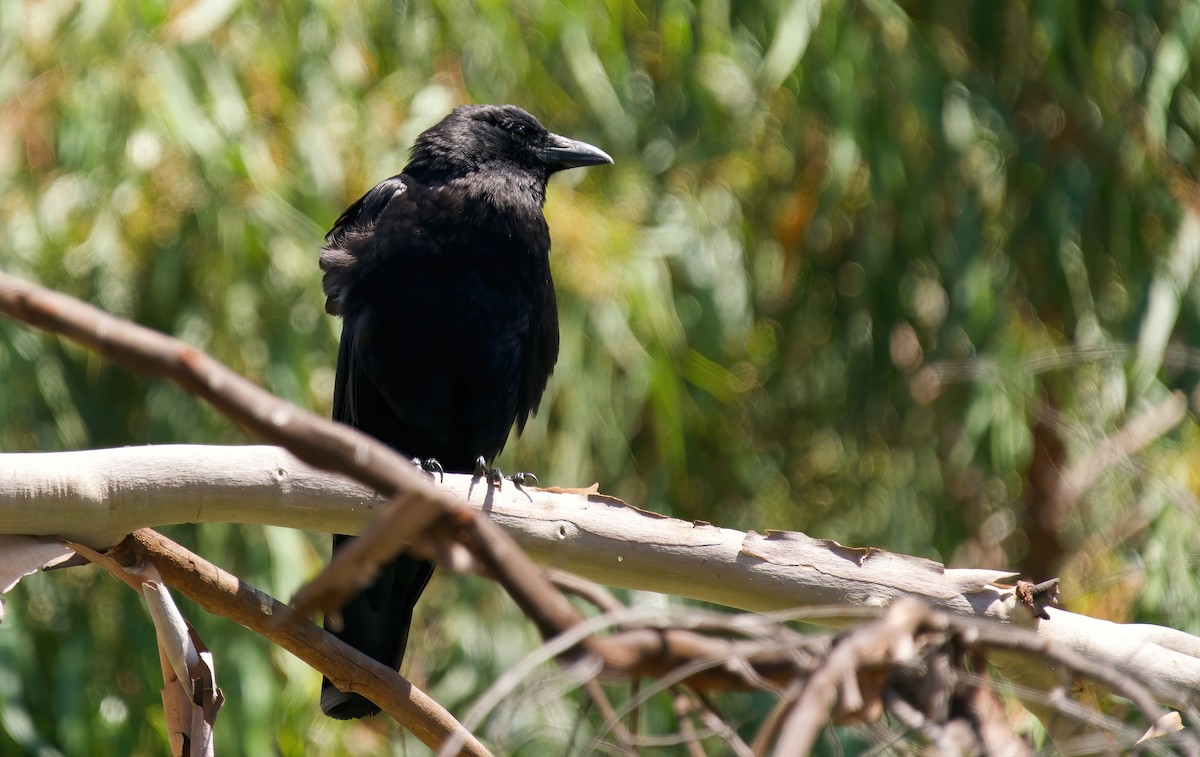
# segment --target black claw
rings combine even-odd
[[[484,458],[481,456],[476,459],[473,475],[476,477],[483,477],[493,486],[497,488],[502,488],[502,484],[504,479],[503,474],[500,468],[488,466]]]
[[[435,458],[428,458],[423,461],[423,467],[428,471],[432,473],[436,472],[440,483],[444,482],[444,469],[440,462]]]
[[[439,483],[444,483],[444,469],[440,462],[435,458],[413,458],[413,464],[432,477],[435,473],[438,477]]]
[[[519,486],[532,485],[536,486],[540,484],[538,478],[535,474],[528,472],[517,472],[508,477],[512,482]]]

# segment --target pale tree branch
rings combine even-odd
[[[466,476],[447,475],[441,488],[464,504],[489,514],[534,560],[607,585],[666,593],[763,613],[834,604],[847,609],[815,621],[843,626],[862,620],[853,607],[881,607],[901,596],[916,596],[953,613],[981,616],[1032,627],[1040,637],[1116,669],[1133,670],[1180,690],[1200,691],[1200,639],[1174,629],[1144,624],[1119,624],[1050,608],[1048,621],[1034,619],[1016,603],[1013,589],[993,582],[1006,576],[996,571],[946,569],[934,562],[875,550],[852,549],[799,534],[772,531],[765,536],[659,516],[602,496],[507,486],[497,492]],[[265,524],[353,533],[362,529],[384,503],[362,484],[308,466],[278,447],[147,446],[66,453],[0,454],[0,532],[65,536],[101,546],[141,527],[186,522],[231,522]],[[1026,660],[997,659],[1005,674],[1044,691],[1059,684],[1051,670]]]

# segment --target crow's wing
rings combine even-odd
[[[393,201],[406,193],[407,185],[402,175],[396,175],[378,184],[343,212],[325,238],[326,243],[320,254],[319,265],[324,272],[323,285],[327,297],[326,311],[334,316],[343,314],[343,298],[349,288],[369,271],[376,261],[374,231],[385,208]]]

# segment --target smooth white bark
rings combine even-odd
[[[506,483],[500,491],[466,475],[447,475],[441,486],[506,529],[537,562],[562,568],[603,584],[688,597],[745,610],[771,612],[816,605],[883,607],[901,595],[917,596],[947,610],[1033,625],[1024,609],[1016,607],[1010,590],[993,584],[1012,576],[999,571],[946,568],[932,561],[870,549],[851,548],[788,531],[744,532],[661,516],[595,493],[525,488]],[[59,536],[95,547],[108,547],[136,528],[182,523],[222,522],[277,525],[319,531],[353,533],[363,528],[384,504],[370,490],[343,477],[312,468],[278,447],[173,445],[55,453],[0,454],[0,534]],[[1113,623],[1050,609],[1051,621],[1036,622],[1038,635],[1125,670],[1140,670],[1165,683],[1200,692],[1200,638],[1162,627]]]

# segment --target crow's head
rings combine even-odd
[[[412,161],[404,171],[419,178],[451,178],[492,171],[519,172],[544,182],[552,173],[569,168],[612,163],[612,158],[595,146],[551,133],[534,117],[520,108],[512,105],[471,105],[458,107],[440,122],[420,135],[414,145]]]

